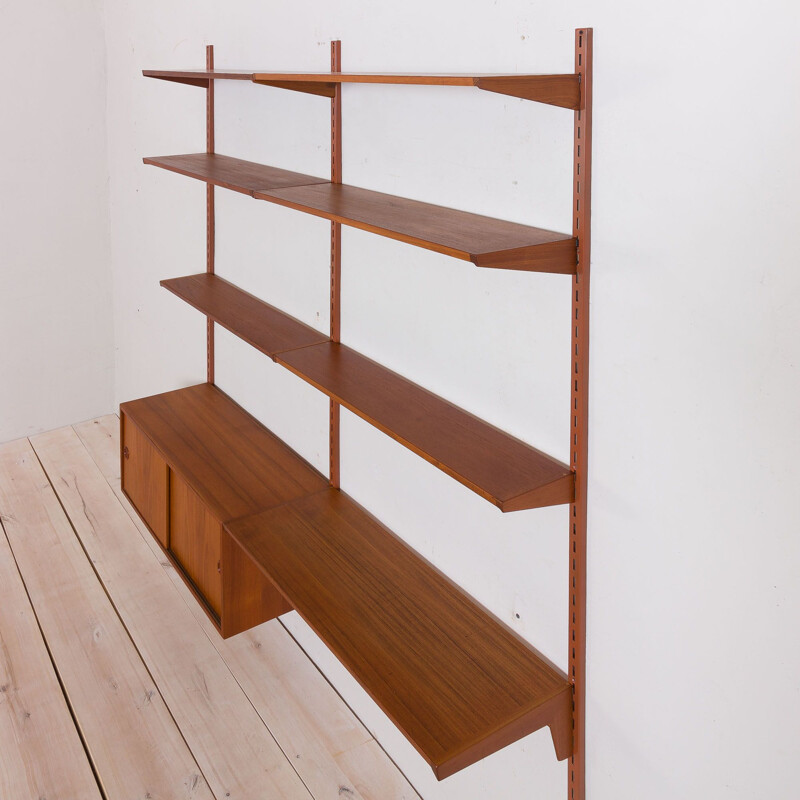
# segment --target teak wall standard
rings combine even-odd
[[[550,726],[558,758],[570,758],[569,797],[578,800],[584,796],[586,490],[591,158],[591,29],[575,33],[575,72],[567,75],[389,75],[341,72],[341,43],[331,43],[331,73],[214,71],[213,49],[208,49],[205,71],[146,71],[145,75],[207,89],[207,144],[206,153],[148,158],[144,162],[204,181],[207,186],[207,273],[163,281],[164,286],[208,316],[208,384],[123,405],[124,430],[153,446],[145,463],[129,467],[128,492],[163,546],[167,548],[210,612],[225,620],[225,552],[242,580],[228,584],[260,586],[261,605],[252,620],[296,609],[399,727],[441,779],[541,727]],[[562,464],[341,344],[341,224],[349,225],[486,267],[572,276],[570,464]],[[574,112],[573,230],[560,233],[396,197],[343,184],[341,154],[342,86],[349,83],[469,86],[570,109]],[[339,490],[339,403],[503,510],[513,511],[569,502],[569,676],[562,674]],[[217,322],[330,397],[330,463],[327,481],[276,439],[274,445],[302,481],[278,491],[284,470],[275,459],[254,467],[266,493],[236,515],[220,500],[237,482],[230,478],[247,448],[232,430],[222,431],[214,418],[246,414],[214,387],[214,327]],[[330,220],[330,331],[327,337],[215,275],[214,186],[219,186]],[[214,151],[214,81],[239,80],[321,96],[331,104],[331,172],[329,180],[219,155]],[[167,478],[166,487],[143,489],[136,483],[149,473]],[[251,418],[244,427],[253,436],[273,436]],[[193,420],[186,422],[181,407],[193,407]],[[184,432],[176,441],[171,431],[176,423]],[[344,592],[335,576],[349,575]],[[224,636],[240,626],[219,626]]]

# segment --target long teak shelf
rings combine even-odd
[[[217,186],[253,196],[258,191],[264,191],[319,182],[328,183],[325,179],[218,154],[198,153],[192,154],[143,158],[145,164],[155,166]]]
[[[572,502],[574,478],[569,467],[347,347],[330,341],[326,336],[216,276],[203,274],[162,281],[162,285],[350,410],[501,509],[512,511]]]
[[[571,755],[571,686],[565,677],[339,490],[328,490],[226,525],[226,529],[375,700],[433,768],[440,780],[535,730],[549,725],[559,760]]]
[[[341,184],[335,184],[323,179],[220,155],[202,153],[145,158],[143,163],[156,166],[297,210],[471,262],[477,266],[568,274],[575,273],[577,261],[577,240],[570,235]]]
[[[553,74],[535,75],[476,73],[357,73],[335,72],[322,73],[300,72],[259,72],[240,70],[143,70],[143,76],[204,87],[212,80],[250,80],[258,84],[333,97],[335,85],[344,83],[367,84],[391,84],[472,87],[570,109],[580,108],[580,83],[577,74]]]
[[[277,355],[276,360],[350,410],[504,511],[513,511],[572,502],[574,487],[573,475],[568,466],[535,449],[342,344],[328,342]]]
[[[569,274],[574,273],[577,261],[576,242],[570,235],[413,200],[342,184],[318,183],[255,192],[255,197],[351,226],[471,262],[478,266]]]
[[[213,274],[202,273],[195,275],[161,281],[161,285],[269,357],[274,358],[277,353],[328,341],[327,336]]]

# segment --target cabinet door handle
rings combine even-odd
[[[130,455],[129,448],[125,445],[123,448],[123,455],[125,459],[129,459]]]
[[[221,563],[219,560],[217,563],[217,569],[218,573],[221,573]]]

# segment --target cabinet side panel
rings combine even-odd
[[[168,467],[150,441],[132,421],[123,412],[121,416],[122,470],[122,487],[137,511],[164,548],[168,545],[169,526],[168,519]]]
[[[223,529],[221,550],[222,578],[222,610],[221,631],[223,638],[227,638],[292,610],[292,607],[228,533]]]

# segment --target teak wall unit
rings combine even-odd
[[[341,45],[331,42],[331,73],[217,71],[209,45],[205,71],[144,71],[146,76],[202,87],[207,91],[207,153],[143,159],[147,163],[204,181],[207,186],[207,272],[163,281],[162,285],[207,316],[207,383],[121,405],[123,489],[224,637],[295,608],[401,730],[442,779],[541,727],[549,726],[558,759],[569,758],[569,799],[584,798],[585,614],[592,63],[592,30],[575,31],[575,72],[564,75],[484,75],[362,74],[341,72]],[[468,261],[479,267],[548,272],[572,275],[570,465],[564,465],[340,343],[341,224],[349,225]],[[343,83],[466,86],[574,110],[573,230],[568,235],[384,194],[342,184],[341,97]],[[339,407],[343,405],[505,512],[569,503],[569,672],[566,676],[423,559],[339,489]],[[214,196],[216,185],[330,220],[330,332],[324,335],[214,274]],[[216,154],[214,144],[214,88],[216,80],[239,80],[331,98],[331,172],[329,180]],[[218,323],[330,397],[330,465],[327,479],[214,386],[214,325]]]

